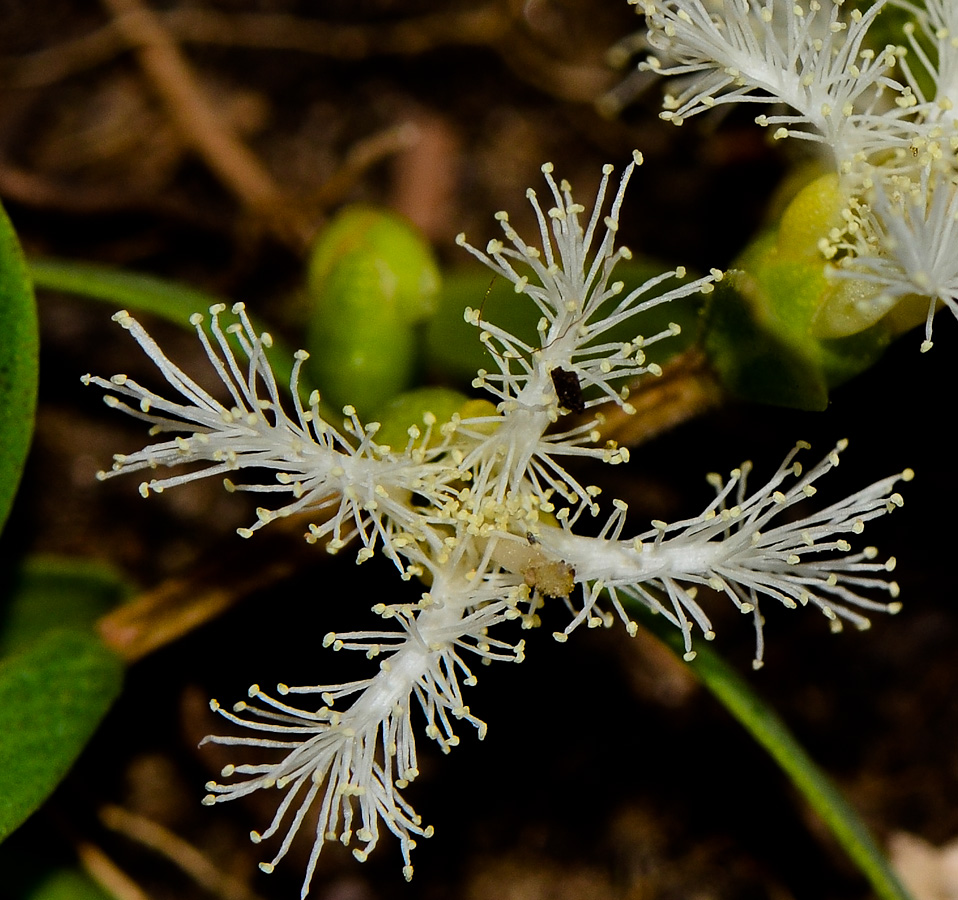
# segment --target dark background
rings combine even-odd
[[[425,230],[447,268],[463,261],[452,239],[463,230],[478,247],[495,234],[492,213],[506,207],[519,230],[530,221],[522,195],[550,159],[586,203],[604,161],[623,166],[635,146],[645,153],[622,218],[622,239],[639,252],[701,270],[727,266],[758,228],[771,192],[792,161],[740,112],[675,128],[657,120],[658,85],[639,90],[618,116],[601,115],[595,105],[627,76],[608,67],[607,50],[641,25],[629,6],[609,0],[532,0],[525,2],[210,0],[152,3],[153,19],[187,64],[190,80],[148,72],[112,7],[82,0],[0,1],[0,193],[30,257],[63,256],[172,277],[247,304],[296,345],[304,262],[310,239],[344,202],[367,201],[397,208]],[[563,611],[547,611],[543,633],[530,635],[525,665],[484,668],[469,705],[491,727],[482,745],[469,733],[447,760],[422,738],[423,775],[408,794],[437,835],[414,851],[415,879],[406,885],[391,837],[364,866],[335,844],[326,848],[310,894],[318,900],[385,898],[709,900],[855,900],[869,895],[864,882],[768,758],[650,637],[580,631],[563,647],[548,637]],[[940,846],[958,834],[958,722],[952,534],[956,491],[951,448],[954,322],[941,320],[932,353],[918,354],[919,335],[906,335],[874,369],[836,391],[829,410],[814,414],[728,404],[634,450],[631,463],[603,475],[607,495],[628,496],[637,525],[694,514],[709,501],[704,475],[754,459],[761,479],[801,437],[821,456],[842,436],[852,440],[840,469],[821,484],[827,500],[909,465],[917,471],[901,512],[870,529],[869,540],[898,557],[904,611],[894,619],[876,617],[871,632],[833,635],[815,612],[768,609],[766,667],[751,675],[751,626],[716,605],[717,648],[771,701],[884,841],[904,831]],[[123,697],[54,801],[16,837],[25,857],[42,847],[45,866],[93,842],[152,899],[211,896],[163,857],[99,822],[96,811],[110,802],[165,826],[264,899],[296,897],[308,841],[266,878],[254,866],[270,852],[246,840],[273,815],[270,796],[208,810],[199,804],[203,783],[225,763],[218,748],[194,749],[200,736],[218,727],[205,701],[240,699],[249,683],[345,681],[344,660],[320,649],[327,630],[359,628],[373,603],[396,599],[404,588],[387,565],[298,551],[297,574],[236,603],[225,615],[132,666]],[[238,548],[233,530],[252,519],[251,505],[211,483],[142,501],[134,478],[99,484],[92,477],[115,453],[139,448],[143,429],[108,411],[78,380],[86,372],[144,374],[149,366],[102,305],[41,292],[42,386],[35,449],[5,542],[7,556],[44,551],[108,559],[146,589],[203,566],[256,568],[295,539],[262,535]],[[207,98],[232,142],[219,155],[202,150],[201,126],[184,125],[182,96]],[[189,366],[201,353],[191,336],[163,323],[147,323],[171,356]],[[264,174],[266,190],[231,176],[239,147]]]

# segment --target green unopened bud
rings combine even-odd
[[[313,249],[309,265],[308,283],[312,304],[308,333],[311,368],[327,400],[334,408],[349,402],[365,415],[411,384],[417,363],[417,338],[415,324],[434,312],[439,284],[439,273],[430,248],[413,227],[394,214],[366,207],[344,209],[325,229]]]
[[[429,445],[435,445],[441,438],[442,426],[451,421],[456,412],[462,415],[463,408],[473,402],[465,395],[452,389],[440,387],[423,387],[404,392],[394,397],[375,413],[375,419],[382,424],[376,434],[376,443],[388,445],[395,450],[402,450],[412,436],[418,445],[418,435],[424,435],[427,428],[431,430]]]
[[[384,299],[394,305],[401,320],[409,324],[421,321],[433,314],[436,308],[441,276],[430,246],[413,225],[391,211],[359,205],[345,208],[328,223],[312,249],[308,271],[308,287],[314,299],[325,296],[327,279],[343,257],[359,251],[377,259],[382,280],[381,285]]]
[[[704,343],[714,366],[731,392],[748,399],[806,409],[822,409],[828,404],[828,390],[870,366],[879,357],[891,338],[890,324],[881,319],[887,309],[873,316],[874,303],[868,303],[878,292],[868,283],[828,278],[826,270],[830,239],[842,232],[844,202],[835,175],[827,175],[814,180],[797,193],[782,214],[777,228],[755,239],[717,289],[709,310]]]

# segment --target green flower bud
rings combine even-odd
[[[430,443],[434,445],[441,436],[439,429],[457,413],[461,415],[476,415],[473,411],[466,413],[464,409],[476,402],[459,392],[445,387],[423,387],[404,392],[392,398],[374,416],[382,424],[375,437],[376,443],[387,445],[400,452],[410,440],[409,429],[414,428],[423,433],[427,424],[424,420],[431,414],[435,419]],[[494,414],[495,408],[488,404]]]
[[[828,403],[828,390],[875,363],[891,338],[890,323],[865,314],[855,301],[873,296],[875,287],[863,282],[828,279],[823,252],[834,229],[842,229],[844,203],[836,175],[824,175],[802,188],[784,210],[777,227],[754,240],[718,288],[707,313],[706,349],[726,388],[747,399],[805,409],[823,409]]]
[[[392,213],[365,207],[352,207],[341,212],[325,229],[313,249],[308,269],[308,288],[313,302],[307,337],[312,371],[319,383],[325,399],[334,407],[349,403],[365,415],[412,384],[417,362],[417,336],[414,325],[435,312],[440,276],[430,248],[413,227]]]

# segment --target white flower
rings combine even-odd
[[[605,165],[594,206],[586,222],[579,221],[586,208],[574,201],[568,182],[555,183],[550,163],[542,167],[553,205],[544,212],[533,189],[526,192],[539,224],[540,247],[526,243],[512,227],[506,212],[496,214],[510,247],[497,240],[490,241],[484,254],[459,235],[456,241],[501,276],[514,283],[516,292],[532,301],[541,313],[538,329],[539,345],[534,347],[480,317],[479,310],[466,309],[465,318],[480,329],[479,339],[489,348],[499,371],[480,371],[473,385],[494,395],[502,418],[496,431],[467,457],[465,466],[480,465],[477,480],[483,495],[492,468],[503,471],[494,494],[500,501],[524,479],[531,479],[541,497],[553,491],[568,499],[588,500],[591,494],[556,460],[556,456],[592,456],[614,464],[628,459],[627,450],[612,445],[602,448],[583,446],[598,440],[592,425],[556,434],[544,434],[571,400],[565,391],[572,392],[584,411],[611,400],[631,412],[625,380],[662,371],[655,363],[646,365],[644,348],[680,332],[678,324],[653,335],[640,334],[641,314],[651,308],[695,293],[708,294],[723,274],[715,269],[710,275],[663,290],[669,280],[686,278],[684,268],[666,272],[625,293],[623,281],[611,281],[616,263],[633,255],[627,247],[615,247],[619,215],[631,173],[643,160],[637,151],[624,171],[607,216],[602,213],[613,168]],[[609,330],[635,319],[637,329],[630,341],[610,339]]]
[[[915,295],[928,298],[924,340],[921,347],[923,353],[932,348],[933,318],[939,303],[943,303],[958,318],[958,188],[952,175],[939,167],[925,166],[917,184],[901,177],[887,183],[877,179],[873,185],[871,205],[862,217],[864,227],[858,233],[854,253],[841,260],[841,266],[830,271],[834,276],[875,284],[881,291],[859,302],[863,305],[862,313],[877,318],[869,309],[883,313],[894,307],[901,298]]]
[[[427,411],[401,451],[376,444],[377,423],[362,425],[348,406],[342,432],[323,418],[316,394],[305,407],[298,396],[299,352],[290,382],[291,400],[281,395],[267,358],[269,336],[255,333],[241,305],[234,307],[238,322],[222,330],[223,306],[214,307],[208,335],[199,316],[193,322],[227,399],[221,402],[177,368],[127,312],[116,317],[153,360],[178,398],[170,401],[124,377],[83,379],[108,391],[106,402],[150,423],[152,435],[181,432],[116,460],[111,473],[185,465],[188,471],[143,484],[144,496],[199,478],[247,470],[243,490],[277,495],[244,537],[278,516],[312,512],[311,540],[323,539],[333,552],[357,537],[359,563],[381,549],[408,578],[419,575],[428,586],[415,603],[378,604],[374,608],[393,628],[327,634],[324,647],[362,651],[380,667],[365,680],[300,687],[277,686],[276,694],[319,698],[294,705],[254,686],[245,701],[227,711],[214,701],[213,708],[244,732],[207,738],[210,742],[276,752],[276,759],[228,765],[203,802],[212,805],[272,787],[283,793],[273,822],[254,841],[284,836],[264,871],[270,871],[285,856],[311,808],[319,810],[302,892],[305,897],[325,841],[359,842],[353,854],[364,860],[386,828],[398,838],[408,879],[415,840],[432,834],[401,794],[418,773],[415,719],[445,752],[457,744],[456,720],[486,731],[466,702],[462,689],[476,682],[468,659],[522,661],[525,642],[507,639],[508,623],[533,629],[543,603],[561,598],[573,614],[562,640],[581,623],[608,625],[615,617],[600,610],[605,594],[633,634],[628,602],[645,603],[681,628],[690,659],[692,622],[711,640],[712,628],[694,593],[698,585],[712,586],[755,617],[758,663],[762,659],[761,596],[792,606],[811,602],[836,622],[840,616],[864,628],[863,610],[895,610],[864,595],[868,591],[898,593],[871,549],[854,552],[844,538],[901,502],[890,477],[824,510],[787,522],[780,516],[814,493],[813,483],[837,462],[837,450],[805,477],[791,455],[763,489],[745,496],[745,467],[735,473],[702,515],[625,540],[626,506],[619,500],[598,536],[586,538],[573,530],[584,513],[598,514],[597,488],[582,485],[560,460],[583,455],[614,464],[628,459],[625,449],[598,446],[597,421],[550,432],[571,405],[594,411],[603,399],[629,408],[622,380],[659,371],[643,357],[642,346],[675,333],[675,328],[643,338],[637,335],[642,311],[693,292],[709,292],[720,272],[655,293],[684,271],[667,272],[630,291],[610,280],[615,264],[629,252],[614,246],[623,194],[637,156],[625,172],[607,215],[602,210],[612,169],[606,168],[594,208],[583,225],[569,186],[543,169],[555,206],[544,212],[531,192],[543,247],[526,244],[499,214],[509,247],[495,240],[484,253],[459,242],[516,286],[517,300],[535,303],[541,314],[538,346],[530,346],[472,311],[466,312],[493,353],[498,372],[480,374],[474,384],[496,399],[495,411],[440,423]],[[609,338],[610,327],[635,319],[636,337],[624,342]],[[229,332],[239,338],[239,355],[228,344]]]
[[[184,402],[167,400],[122,374],[106,379],[86,374],[82,381],[109,390],[104,402],[152,424],[151,433],[186,432],[132,454],[117,454],[111,471],[97,473],[102,480],[125,472],[200,464],[186,473],[141,483],[143,497],[198,479],[235,473],[243,469],[274,471],[274,482],[238,485],[226,478],[226,489],[278,495],[282,505],[257,508],[257,522],[238,533],[247,538],[269,521],[301,512],[315,512],[319,521],[309,529],[312,541],[329,537],[328,550],[337,551],[358,534],[368,556],[380,542],[391,559],[399,561],[394,542],[397,535],[419,535],[423,514],[407,501],[411,492],[423,493],[439,504],[445,492],[429,459],[442,451],[417,451],[412,441],[404,454],[395,454],[374,443],[377,424],[363,428],[351,406],[345,409],[345,435],[320,416],[318,392],[314,392],[305,408],[298,392],[299,372],[309,354],[298,350],[287,395],[282,396],[265,353],[272,343],[269,334],[256,335],[241,303],[231,310],[239,319],[226,330],[239,340],[246,362],[238,361],[218,320],[226,308],[221,304],[211,307],[210,337],[204,329],[204,317],[196,313],[191,320],[219,380],[226,387],[229,398],[224,405],[171,362],[138,322],[123,310],[113,319],[130,332]],[[135,400],[135,407],[120,401],[115,394]],[[427,432],[419,446],[427,446],[431,435]],[[285,411],[286,404],[294,407],[292,416]]]
[[[898,596],[898,586],[880,575],[894,570],[894,557],[883,563],[874,562],[878,552],[872,547],[855,553],[843,535],[859,535],[865,523],[901,505],[903,499],[892,490],[896,480],[912,480],[912,470],[882,480],[837,503],[794,520],[784,519],[786,511],[816,495],[815,481],[837,464],[847,442],[841,441],[832,452],[806,475],[794,456],[810,445],[799,442],[766,485],[747,497],[746,482],[751,463],[734,470],[726,483],[715,473],[709,477],[718,495],[700,516],[676,523],[654,522],[652,529],[630,540],[619,540],[625,519],[626,506],[620,502],[604,528],[605,542],[577,536],[567,529],[543,530],[539,539],[544,548],[574,565],[577,581],[583,585],[584,602],[580,612],[560,636],[563,640],[578,624],[592,616],[602,591],[607,591],[615,608],[633,630],[619,599],[618,592],[640,601],[682,629],[687,660],[693,659],[691,628],[696,623],[708,640],[715,638],[707,615],[696,600],[696,588],[681,584],[703,585],[725,594],[742,613],[752,613],[756,634],[755,668],[761,667],[764,647],[760,597],[770,598],[789,608],[812,603],[839,629],[843,618],[862,630],[870,625],[868,619],[854,608],[897,613],[901,604],[879,602],[862,595],[863,588]]]
[[[762,126],[776,126],[775,138],[792,137],[819,143],[832,150],[837,164],[881,150],[909,145],[915,127],[882,100],[886,91],[898,96],[906,108],[913,102],[902,85],[887,75],[897,62],[894,46],[877,53],[862,47],[867,32],[884,3],[876,2],[863,14],[855,11],[845,19],[841,2],[811,0],[805,5],[788,0],[728,0],[708,6],[699,0],[630,0],[645,12],[649,43],[663,55],[650,57],[641,67],[666,76],[682,76],[680,94],[666,96],[662,117],[680,124],[688,117],[725,103],[782,103],[794,110],[791,114],[760,115],[757,120]]]
[[[378,674],[360,682],[306,687],[277,686],[278,694],[318,695],[322,705],[309,709],[296,708],[267,695],[255,684],[248,693],[258,704],[237,703],[229,713],[212,700],[211,708],[256,736],[210,736],[205,741],[233,746],[265,748],[284,752],[278,763],[228,765],[222,777],[250,776],[233,784],[208,783],[205,805],[236,799],[259,789],[276,788],[285,793],[271,824],[264,832],[250,835],[256,844],[284,831],[283,841],[271,861],[259,867],[267,873],[286,855],[311,805],[321,803],[301,896],[306,896],[324,842],[337,839],[347,846],[355,839],[364,845],[352,851],[361,862],[378,843],[380,822],[399,838],[407,881],[413,874],[410,853],[419,838],[433,835],[400,792],[419,775],[413,712],[417,708],[425,719],[425,735],[437,741],[445,752],[460,742],[452,721],[466,720],[484,737],[487,726],[473,715],[462,697],[460,680],[473,685],[476,679],[462,653],[467,650],[485,660],[522,660],[523,642],[513,645],[488,637],[486,629],[516,615],[521,581],[501,574],[470,579],[457,567],[439,570],[430,591],[414,607],[378,606],[375,611],[399,624],[399,631],[327,633],[323,646],[364,651],[371,658],[382,658]],[[337,708],[345,697],[353,700],[345,709]]]
[[[939,121],[954,126],[956,120],[958,99],[958,6],[951,0],[927,0],[920,6],[897,0],[897,4],[910,11],[914,17],[914,22],[905,23],[904,31],[911,50],[925,74],[931,78],[935,93],[927,97],[922,85],[922,80],[914,74],[906,56],[900,62],[908,85],[916,97],[923,116],[930,121]],[[923,45],[916,37],[916,24],[927,43],[934,47],[934,58],[929,57]]]

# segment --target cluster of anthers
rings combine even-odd
[[[458,242],[516,288],[516,302],[533,302],[541,314],[535,346],[467,309],[466,316],[493,351],[494,371],[479,372],[474,386],[489,399],[442,423],[427,412],[401,448],[376,443],[377,424],[363,425],[348,406],[341,429],[325,419],[315,392],[304,404],[297,387],[304,353],[297,354],[288,389],[275,380],[268,357],[270,336],[256,332],[240,304],[224,329],[225,308],[213,306],[211,322],[193,319],[217,382],[218,399],[167,359],[141,326],[125,311],[115,317],[154,362],[177,399],[166,399],[124,376],[84,378],[107,391],[106,402],[148,422],[159,440],[136,453],[116,457],[112,474],[184,466],[186,472],[144,482],[143,495],[209,476],[263,478],[228,488],[271,496],[243,537],[281,515],[312,514],[308,536],[335,551],[355,541],[359,562],[380,551],[409,579],[421,575],[426,588],[415,603],[377,605],[384,629],[326,635],[324,647],[362,651],[378,665],[364,680],[262,690],[256,684],[231,711],[212,704],[239,731],[208,742],[275,752],[275,761],[229,765],[208,787],[207,804],[233,800],[265,787],[282,792],[275,818],[253,841],[283,835],[264,872],[284,857],[312,807],[311,851],[302,891],[305,897],[324,843],[338,839],[364,860],[386,829],[398,838],[408,879],[415,840],[432,835],[402,794],[418,774],[417,727],[447,751],[457,744],[456,721],[472,724],[481,739],[487,726],[472,713],[462,690],[475,683],[474,662],[521,661],[525,649],[515,630],[534,627],[546,601],[565,603],[571,620],[555,637],[563,642],[578,625],[611,625],[617,617],[635,634],[634,610],[643,606],[665,617],[683,632],[687,659],[694,658],[693,631],[713,639],[712,625],[696,591],[722,593],[755,624],[757,668],[763,659],[761,603],[817,607],[837,628],[843,620],[864,629],[869,611],[897,611],[897,585],[887,579],[895,560],[879,561],[875,548],[851,549],[867,522],[902,504],[893,486],[912,473],[893,475],[819,511],[801,512],[823,475],[838,464],[844,441],[806,472],[797,458],[799,444],[761,488],[749,490],[745,465],[726,479],[710,476],[717,495],[698,516],[635,534],[628,530],[627,504],[615,499],[597,535],[577,534],[579,520],[599,515],[598,489],[580,482],[568,466],[582,456],[614,464],[628,460],[625,448],[600,444],[596,422],[566,427],[570,408],[586,413],[609,401],[630,410],[625,382],[659,372],[643,349],[678,332],[676,326],[642,337],[642,313],[681,297],[711,291],[720,271],[692,281],[678,268],[630,290],[612,275],[629,250],[616,244],[619,215],[628,180],[641,159],[637,153],[614,189],[606,166],[591,213],[574,201],[568,183],[554,181],[551,166],[543,166],[549,203],[527,193],[539,224],[538,244],[526,243],[500,213],[503,237],[479,251],[460,237]],[[625,341],[611,335],[625,324],[633,337]]]
[[[958,317],[958,118],[958,5],[952,0],[877,0],[863,12],[840,0],[630,0],[645,16],[652,53],[639,67],[674,79],[677,89],[666,96],[662,117],[678,124],[699,113],[728,103],[769,103],[778,108],[755,119],[760,125],[774,128],[773,138],[798,138],[821,150],[824,165],[838,173],[846,220],[832,239],[823,236],[823,263],[832,277],[856,282],[849,328],[861,330],[898,307],[903,323],[925,321],[923,352],[932,348],[933,314],[944,304]],[[899,43],[880,43],[895,33],[894,18],[886,27],[889,11],[906,13],[907,22],[898,28]]]

